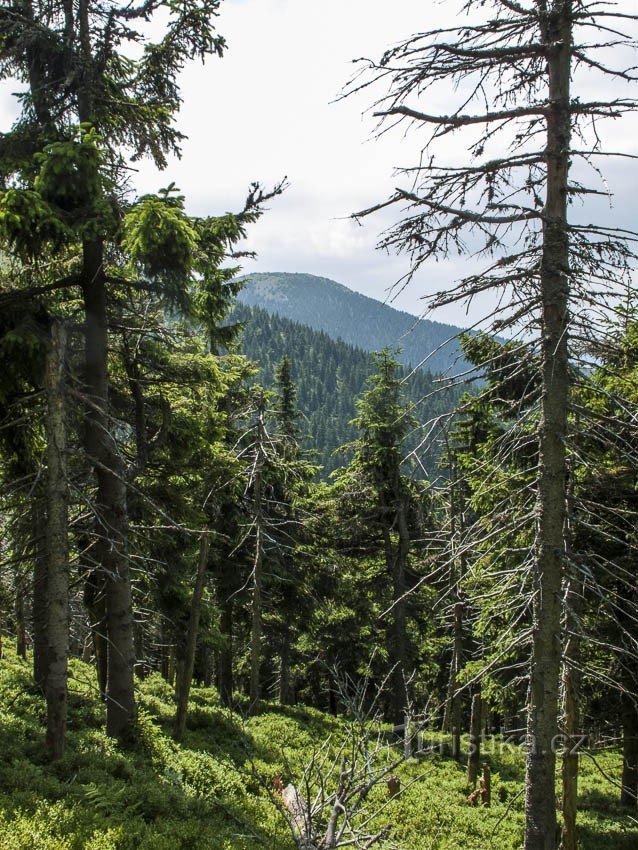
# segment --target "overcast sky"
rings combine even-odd
[[[199,214],[213,214],[240,208],[249,182],[259,180],[268,187],[286,175],[291,186],[252,229],[247,247],[258,251],[258,260],[245,262],[245,271],[306,272],[332,278],[352,288],[382,300],[407,267],[407,260],[375,251],[379,232],[393,219],[388,216],[367,218],[362,227],[348,218],[349,214],[384,198],[393,187],[392,168],[415,163],[420,146],[418,132],[393,134],[371,141],[375,121],[369,113],[370,94],[333,102],[354,72],[353,57],[378,57],[386,47],[413,33],[441,25],[455,24],[456,1],[406,0],[224,0],[217,29],[228,39],[226,57],[188,66],[181,81],[184,100],[179,126],[187,136],[181,161],[171,162],[165,175],[142,163],[137,179],[139,190],[154,191],[173,180],[186,195],[189,211]],[[422,296],[453,280],[463,269],[460,260],[431,265],[392,303],[415,314],[423,312]],[[630,226],[635,216],[636,166],[625,163],[607,168],[609,190],[615,192],[614,220]],[[612,134],[614,147],[637,151],[638,128],[634,120]],[[482,310],[477,304],[469,320],[458,305],[434,316],[440,320],[466,325]],[[13,111],[7,95],[0,99],[0,121],[6,127]],[[428,111],[449,111],[449,103],[428,99]],[[620,0],[634,12],[635,0]]]
[[[229,45],[225,58],[189,68],[183,79],[184,104],[179,124],[189,136],[182,161],[171,166],[170,175],[186,194],[191,211],[201,213],[240,206],[250,180],[270,185],[286,175],[291,186],[252,230],[248,246],[258,252],[258,260],[245,262],[246,271],[306,272],[329,277],[381,300],[407,266],[406,261],[380,254],[374,248],[385,219],[368,220],[363,228],[349,219],[349,214],[383,198],[392,187],[392,167],[405,161],[398,138],[376,142],[369,140],[375,123],[370,115],[361,115],[369,105],[368,95],[334,103],[355,70],[352,59],[359,56],[378,57],[386,47],[409,34],[446,18],[443,5],[412,0],[337,0],[225,0],[218,24]],[[414,287],[400,303],[412,312],[420,311],[419,293]],[[146,189],[156,188],[156,176],[146,168],[140,176]]]

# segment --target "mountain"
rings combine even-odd
[[[379,350],[384,347],[402,348],[399,359],[406,366],[417,366],[427,359],[423,366],[431,372],[437,374],[461,370],[464,362],[459,356],[459,346],[456,336],[461,332],[460,328],[424,319],[420,320],[408,313],[397,310],[378,301],[355,292],[330,279],[299,273],[251,274],[243,279],[245,284],[238,298],[245,305],[260,308],[324,332],[333,339],[337,339],[366,351]]]
[[[357,433],[350,422],[356,414],[355,400],[365,388],[366,380],[376,368],[370,353],[332,338],[326,333],[259,308],[239,304],[230,319],[243,323],[244,329],[240,339],[241,351],[260,366],[257,381],[267,388],[273,386],[275,370],[285,353],[291,361],[292,375],[297,387],[299,408],[302,414],[301,431],[307,435],[304,446],[315,450],[324,475],[348,461],[348,452],[335,455],[335,450],[355,439]],[[422,424],[452,409],[462,392],[459,388],[441,390],[430,373],[423,369],[410,373],[405,367],[403,373],[406,398],[413,403],[413,416]],[[430,444],[417,452],[419,460],[431,475],[436,474],[437,449]],[[408,441],[407,450],[416,449],[423,437],[423,429],[416,426]]]

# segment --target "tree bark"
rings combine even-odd
[[[33,580],[32,603],[33,641],[33,675],[35,685],[45,693],[48,663],[47,656],[48,562],[45,535],[46,521],[45,498],[38,487],[31,505],[31,515],[33,546]]]
[[[15,592],[15,604],[14,609],[16,633],[16,651],[18,656],[25,660],[27,656],[27,637],[25,607],[25,596],[21,577],[16,569]]]
[[[259,410],[256,437],[257,441],[255,466],[253,486],[253,502],[255,534],[255,547],[253,567],[253,579],[251,609],[250,674],[250,714],[258,713],[261,696],[261,649],[262,627],[262,581],[263,559],[263,469],[265,433],[263,421],[263,409]]]
[[[546,158],[547,180],[543,225],[540,288],[542,319],[542,399],[539,435],[539,478],[538,482],[533,641],[529,688],[526,772],[526,803],[525,850],[556,850],[555,743],[558,728],[558,706],[561,650],[561,588],[565,556],[564,528],[565,524],[566,476],[565,442],[569,386],[567,341],[569,280],[569,243],[567,227],[567,201],[570,135],[571,0],[556,0],[548,13],[538,4],[549,79]]]
[[[458,679],[461,668],[463,648],[463,611],[464,607],[462,602],[457,601],[454,606],[453,643],[453,653],[448,690],[448,699],[450,708],[449,719],[449,726],[451,734],[451,754],[453,758],[460,759],[461,751],[462,702],[458,687]]]
[[[227,707],[232,706],[234,685],[233,672],[233,618],[234,602],[232,596],[224,587],[218,600],[220,611],[220,631],[223,637],[223,644],[219,651],[218,658],[218,687],[222,704]]]
[[[392,599],[391,620],[387,634],[387,651],[391,669],[390,679],[389,708],[391,722],[397,725],[402,725],[407,705],[405,683],[405,662],[406,642],[405,629],[406,625],[405,608],[405,599],[401,598],[405,592],[404,565],[401,560],[400,552],[393,546],[389,522],[383,529],[383,534],[386,566],[392,582]]]
[[[257,519],[256,526],[255,553],[253,568],[253,582],[251,608],[250,676],[250,714],[258,713],[261,696],[261,683],[260,679],[261,665],[262,610],[262,599],[261,595],[263,559],[262,528],[261,519]]]
[[[580,692],[581,636],[580,616],[582,605],[583,587],[572,566],[565,584],[564,603],[565,640],[563,666],[563,728],[565,739],[562,761],[562,802],[563,820],[561,850],[577,850],[578,775],[579,771],[579,735],[581,728]],[[568,514],[572,513],[571,502],[571,492],[568,501]],[[570,538],[570,531],[568,527],[567,532],[568,546]]]
[[[85,448],[89,459],[94,465],[97,482],[96,506],[97,516],[97,538],[93,551],[100,575],[103,576],[106,614],[107,660],[106,704],[107,708],[107,734],[124,741],[132,737],[135,719],[134,672],[135,659],[131,580],[127,546],[127,492],[125,464],[117,448],[108,414],[108,340],[106,290],[103,262],[103,247],[100,239],[83,244],[83,289],[85,309],[85,337],[86,391],[89,401],[85,434]]]
[[[106,688],[107,734],[125,742],[133,737],[136,712],[134,688],[135,647],[130,566],[127,548],[128,530],[126,466],[116,444],[110,418],[108,376],[108,318],[103,236],[83,240],[81,281],[85,311],[85,390],[88,400],[84,445],[89,462],[93,464],[97,481],[95,504],[97,516],[97,539],[93,550],[95,562],[104,582],[105,616],[107,647],[106,659],[107,677]],[[81,123],[91,123],[94,119],[93,102],[96,90],[93,78],[95,63],[91,38],[89,0],[79,0],[77,17],[80,52],[83,65],[82,83],[77,92],[78,116]],[[73,15],[67,18],[67,39],[73,35]]]
[[[408,703],[408,698],[406,682],[407,650],[406,571],[410,540],[407,522],[405,500],[402,491],[400,473],[397,468],[391,483],[392,501],[387,497],[381,497],[380,509],[383,525],[382,529],[386,567],[392,583],[392,595],[391,622],[388,631],[388,639],[387,652],[391,667],[389,700],[390,720],[396,725],[403,725]],[[398,538],[395,546],[391,537],[394,528]]]
[[[472,702],[470,726],[470,736],[467,769],[467,782],[473,789],[476,783],[480,766],[481,746],[482,704],[481,692],[476,692],[473,697]]]
[[[563,817],[561,850],[577,850],[577,831],[576,827],[578,798],[578,774],[579,770],[578,737],[580,722],[579,699],[579,681],[580,677],[577,669],[566,660],[563,672],[563,703],[565,747],[562,759],[562,807]]]
[[[161,632],[162,637],[161,656],[159,667],[160,676],[168,683],[169,681],[169,649],[167,636],[165,628]]]
[[[94,654],[94,659],[99,690],[102,699],[106,701],[107,681],[107,666],[108,644],[106,633],[106,619],[105,582],[103,573],[96,567],[90,571],[85,583],[84,600],[87,610]]]
[[[47,637],[45,690],[47,707],[46,747],[52,760],[59,760],[64,756],[66,737],[67,703],[67,669],[69,650],[69,562],[68,539],[68,488],[66,468],[66,441],[64,383],[64,369],[66,342],[66,332],[62,323],[54,322],[51,328],[51,341],[46,363],[47,419],[47,503],[46,546],[48,558],[47,581],[48,602],[47,606],[46,633]]]
[[[185,645],[185,651],[176,676],[176,699],[177,705],[173,728],[173,738],[178,741],[182,739],[185,730],[189,698],[194,668],[201,609],[201,604],[208,561],[209,541],[209,533],[207,529],[202,533],[196,578],[192,596]]]
[[[461,759],[462,697],[458,685],[463,658],[463,626],[465,606],[460,598],[460,583],[465,574],[465,555],[463,549],[464,511],[463,491],[457,477],[455,460],[453,455],[450,459],[450,538],[452,562],[450,584],[451,595],[455,601],[453,609],[453,644],[445,710],[443,721],[443,731],[451,733],[452,758]]]
[[[290,639],[287,633],[284,636],[280,653],[279,699],[280,705],[290,705],[292,702],[290,672]]]
[[[484,762],[483,766],[482,777],[480,782],[481,798],[481,802],[484,807],[491,807],[491,771],[488,764]]]

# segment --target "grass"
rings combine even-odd
[[[43,753],[44,700],[31,684],[30,668],[9,650],[0,664],[0,846],[5,850],[252,850],[261,846],[278,850],[292,849],[291,836],[267,793],[277,775],[287,782],[298,777],[318,746],[328,739],[335,752],[344,732],[344,722],[310,708],[266,706],[261,716],[246,719],[221,707],[214,691],[194,688],[185,741],[179,747],[170,738],[173,703],[171,688],[156,674],[139,683],[139,743],[133,751],[125,751],[103,733],[103,708],[95,693],[93,670],[75,659],[71,665],[69,746],[65,760],[55,765],[46,764]],[[522,846],[524,757],[519,750],[492,739],[484,756],[492,769],[493,803],[489,809],[468,807],[464,766],[438,753],[408,760],[397,770],[404,791],[386,804],[377,823],[391,825],[389,845],[414,850],[513,850]],[[590,759],[582,758],[580,832],[582,850],[630,850],[638,845],[638,826],[617,804],[620,757],[616,752],[602,752],[595,759],[610,779],[604,778]],[[385,802],[386,786],[380,784],[371,795],[370,804]]]

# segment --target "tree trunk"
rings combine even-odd
[[[622,694],[623,751],[622,789],[620,799],[621,805],[635,810],[638,802],[638,704],[634,695]]]
[[[540,279],[542,320],[542,398],[539,434],[539,469],[536,536],[533,641],[529,686],[526,773],[526,803],[525,850],[556,850],[555,755],[554,746],[558,728],[558,707],[561,651],[561,588],[565,556],[564,529],[565,525],[566,477],[565,442],[569,386],[567,345],[569,278],[569,244],[567,228],[567,198],[570,142],[570,104],[571,4],[569,0],[555,0],[551,14],[541,11],[543,41],[545,45],[549,80],[546,159],[547,175],[546,202],[544,212]]]
[[[564,597],[565,614],[564,619],[566,632],[563,667],[563,722],[565,741],[562,763],[562,801],[563,821],[561,850],[577,850],[577,830],[576,825],[578,805],[579,737],[581,720],[580,701],[580,615],[582,595],[582,583],[571,573],[567,580]]]
[[[189,697],[193,674],[201,609],[201,603],[208,560],[209,540],[209,533],[207,530],[202,533],[196,578],[191,601],[184,656],[180,663],[176,680],[176,697],[177,705],[173,728],[173,738],[178,741],[182,739],[185,729]]]
[[[202,663],[202,683],[204,688],[211,688],[213,684],[215,676],[215,657],[214,653],[207,649],[203,654]]]
[[[161,630],[161,655],[159,669],[160,674],[167,683],[169,682],[169,669],[170,647],[170,639],[166,628],[162,625]]]
[[[622,742],[623,760],[620,801],[622,806],[635,810],[638,802],[638,662],[634,646],[631,641],[631,634],[627,634],[623,639],[624,647],[626,654],[622,664],[621,699]],[[630,612],[635,609],[638,601],[638,592],[635,587],[623,607],[627,615],[627,622],[629,622]]]
[[[486,807],[491,807],[491,771],[488,764],[484,762],[483,766],[482,777],[480,782],[481,800],[482,805]]]
[[[254,518],[255,532],[255,550],[253,568],[253,580],[251,612],[250,673],[250,714],[258,713],[261,696],[261,649],[262,627],[262,581],[263,559],[263,483],[262,476],[264,455],[265,431],[263,421],[263,411],[260,407],[257,424],[257,442],[253,489]]]
[[[24,590],[22,584],[22,579],[16,570],[15,593],[15,605],[14,609],[15,615],[16,639],[16,651],[18,656],[25,660],[27,656],[27,640]]]
[[[83,244],[83,288],[86,320],[85,329],[86,391],[89,401],[85,434],[85,448],[90,462],[94,465],[97,482],[95,503],[97,514],[97,539],[93,550],[98,569],[103,577],[106,613],[107,662],[107,733],[123,741],[132,738],[135,718],[134,671],[135,656],[130,569],[127,547],[127,492],[125,465],[116,445],[108,411],[108,341],[106,291],[104,275],[102,242],[95,240]]]
[[[102,699],[106,701],[107,679],[107,654],[108,643],[106,633],[106,618],[105,585],[103,573],[96,568],[90,571],[85,583],[84,600],[87,610],[94,654],[94,658],[99,691]]]
[[[32,602],[33,642],[33,675],[35,685],[45,692],[48,663],[47,658],[47,626],[48,588],[48,561],[45,535],[46,521],[45,498],[38,487],[34,494],[31,506],[31,514],[33,549],[33,579]]]
[[[390,614],[391,620],[387,633],[387,652],[391,670],[389,681],[390,690],[389,697],[389,720],[398,725],[402,724],[406,708],[405,689],[405,600],[400,598],[403,594],[400,589],[404,586],[404,575],[399,552],[395,550],[392,541],[390,529],[386,524],[383,531],[386,566],[392,582],[392,605]]]
[[[46,688],[47,718],[46,747],[53,761],[61,759],[65,751],[67,707],[67,667],[69,651],[69,563],[68,540],[68,487],[66,469],[66,441],[64,389],[64,369],[66,342],[66,333],[63,324],[54,322],[51,329],[51,343],[46,363],[47,417],[47,512],[46,537],[48,560],[47,576],[48,600],[47,611]]]
[[[562,760],[562,807],[563,817],[561,850],[577,850],[577,834],[576,825],[578,805],[578,783],[579,757],[577,748],[578,744],[579,720],[579,700],[578,691],[580,678],[577,670],[566,661],[563,673],[564,702],[563,706],[564,720],[565,747]]]
[[[393,625],[392,632],[393,638],[389,655],[393,668],[392,681],[392,721],[400,726],[404,721],[409,699],[407,691],[407,628],[406,595],[406,572],[410,541],[406,515],[405,500],[400,492],[401,486],[400,479],[397,475],[396,487],[397,491],[396,521],[398,536],[397,549],[392,558]]]
[[[218,656],[218,686],[222,705],[228,707],[232,706],[234,685],[233,674],[233,616],[234,602],[232,596],[224,589],[221,594],[222,598],[217,601],[220,607],[220,630],[224,641]]]
[[[459,676],[463,659],[463,633],[464,605],[460,598],[460,583],[465,574],[465,556],[463,548],[464,514],[464,501],[462,488],[457,478],[455,457],[450,456],[450,539],[452,563],[450,581],[451,596],[455,601],[453,611],[453,640],[452,655],[443,723],[443,731],[451,733],[452,758],[461,759],[462,696],[459,690]]]
[[[406,621],[406,581],[405,576],[409,546],[409,534],[405,512],[405,504],[400,492],[401,483],[398,473],[393,484],[396,500],[394,506],[382,502],[380,508],[383,518],[383,536],[386,567],[392,581],[392,593],[391,622],[388,631],[388,640],[387,651],[391,667],[389,703],[390,719],[395,725],[402,726],[408,705],[408,698],[406,686],[407,646]],[[398,535],[397,546],[393,546],[391,530],[395,525]]]
[[[258,713],[261,694],[261,684],[260,680],[261,660],[262,614],[262,603],[261,592],[263,559],[261,519],[258,519],[256,527],[255,556],[253,570],[253,584],[251,610],[250,676],[250,714]]]
[[[167,682],[172,686],[174,686],[176,678],[177,661],[176,660],[176,649],[174,645],[169,648],[168,661],[168,677]]]
[[[482,714],[482,703],[481,692],[474,693],[472,701],[470,727],[470,736],[467,769],[467,782],[473,790],[477,780],[480,764],[480,758]]]
[[[280,655],[279,701],[281,705],[290,705],[292,702],[290,674],[290,639],[288,633],[286,633],[283,640]]]
[[[337,687],[332,673],[329,668],[326,672],[326,679],[328,698],[328,711],[332,716],[337,716],[339,712],[339,705],[337,697]]]
[[[107,641],[106,733],[124,742],[133,739],[136,712],[134,686],[135,653],[131,579],[128,552],[128,527],[126,466],[117,446],[110,417],[108,375],[108,317],[103,238],[99,235],[83,241],[81,278],[85,315],[85,390],[88,401],[84,444],[88,460],[94,466],[97,483],[95,502],[97,517],[97,537],[93,556],[104,579],[106,637]],[[82,83],[77,92],[78,116],[81,123],[94,122],[93,102],[96,90],[93,72],[95,66],[90,27],[89,0],[78,0],[79,45],[83,63]],[[73,27],[72,16],[67,26]]]
[[[454,606],[453,647],[453,654],[449,685],[448,696],[450,709],[451,754],[454,759],[460,759],[461,755],[462,698],[458,686],[458,678],[461,667],[463,647],[463,611],[464,607],[462,602],[457,601]]]

